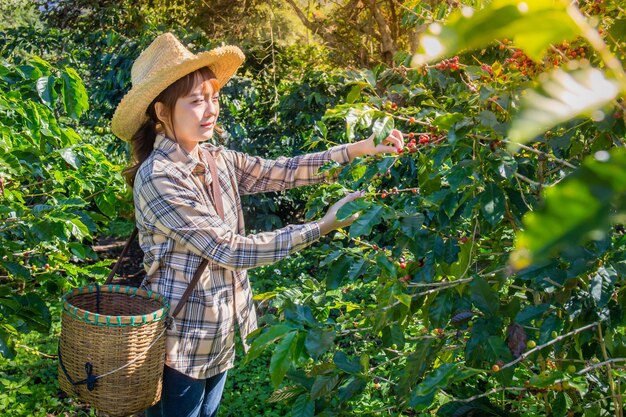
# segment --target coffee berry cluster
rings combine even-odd
[[[398,189],[398,187],[393,187],[392,189],[386,190],[386,189],[381,191],[380,194],[381,198],[385,198],[390,195],[397,195],[404,192],[409,192],[415,194],[418,192],[418,188],[414,188]]]
[[[511,57],[506,59],[503,64],[507,65],[511,70],[516,70],[520,72],[523,76],[535,74],[537,70],[537,66],[534,61],[527,56],[521,49],[514,49]]]
[[[439,70],[448,70],[455,71],[459,69],[460,68],[459,63],[459,58],[458,56],[454,56],[453,58],[447,59],[444,60],[435,65],[435,68]]]

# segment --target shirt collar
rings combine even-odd
[[[162,134],[157,134],[154,145],[154,150],[164,153],[174,166],[186,176],[190,175],[197,166],[200,165],[205,166],[197,158],[179,146],[179,144],[172,139]]]

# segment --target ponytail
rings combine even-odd
[[[157,132],[157,122],[150,116],[156,116],[153,114],[149,114],[149,118],[139,129],[133,136],[130,142],[131,148],[131,165],[124,170],[122,174],[128,184],[132,187],[134,186],[135,176],[140,166],[148,157],[154,148]],[[152,103],[147,113],[154,113],[154,106]]]

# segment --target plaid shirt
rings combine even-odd
[[[145,287],[166,296],[173,311],[203,258],[210,260],[206,269],[166,336],[167,365],[193,378],[208,378],[231,368],[234,362],[234,329],[237,322],[244,345],[247,335],[256,328],[256,315],[246,269],[276,262],[318,240],[321,235],[317,222],[288,226],[274,231],[245,236],[240,195],[281,190],[325,181],[327,177],[318,173],[320,167],[331,160],[344,164],[349,161],[346,145],[340,145],[323,152],[272,161],[205,144],[199,148],[211,153],[216,160],[226,219],[221,220],[212,201],[210,172],[201,151],[197,158],[183,150],[171,139],[159,134],[155,142],[154,150],[137,172],[134,189],[136,219],[147,272]]]

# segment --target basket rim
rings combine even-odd
[[[92,284],[92,285],[77,287],[67,292],[62,298],[63,311],[78,320],[91,324],[105,326],[138,326],[159,321],[165,319],[169,311],[169,302],[164,296],[151,290],[145,290],[138,287],[133,287],[125,285],[114,284],[102,285]],[[130,297],[138,296],[145,299],[149,299],[157,301],[161,303],[161,307],[150,313],[139,315],[109,315],[99,314],[74,306],[70,301],[71,298],[78,296],[96,293],[99,289],[99,293],[120,294],[127,295]]]

